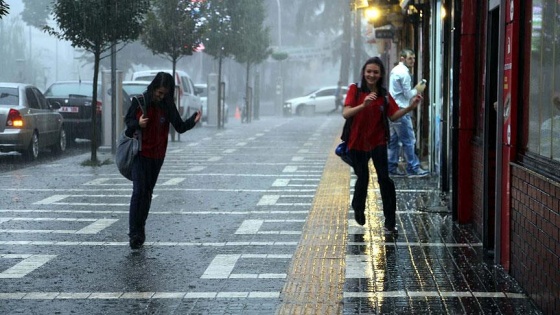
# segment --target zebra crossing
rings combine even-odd
[[[316,121],[297,133],[298,142],[291,141],[282,154],[267,154],[276,149],[274,137],[286,137],[276,131],[287,124],[284,120],[249,137],[242,136],[248,131],[239,128],[209,133],[198,141],[188,138],[182,143],[170,143],[165,163],[155,189],[147,229],[147,241],[141,255],[147,255],[153,250],[165,252],[182,251],[185,257],[196,255],[190,262],[196,271],[186,271],[174,266],[169,272],[189,282],[204,282],[204,290],[197,289],[199,285],[186,286],[181,289],[163,284],[153,291],[135,290],[134,286],[125,286],[125,290],[115,291],[113,286],[104,287],[102,283],[94,284],[99,290],[84,290],[62,276],[57,280],[68,284],[61,290],[45,281],[39,281],[37,285],[28,285],[27,290],[17,290],[19,283],[13,279],[39,279],[65,263],[52,264],[53,260],[61,262],[70,256],[74,264],[85,265],[89,262],[76,257],[76,253],[91,250],[100,255],[98,264],[116,257],[131,255],[126,236],[131,183],[119,176],[114,166],[102,166],[92,174],[79,175],[77,158],[61,161],[60,172],[72,173],[57,185],[34,187],[29,176],[29,186],[13,187],[1,185],[1,193],[21,196],[25,203],[15,207],[9,202],[0,202],[0,268],[3,282],[0,299],[14,302],[43,300],[168,299],[231,299],[236,303],[264,303],[274,310],[293,253],[301,236],[301,230],[313,200],[327,154],[323,141],[330,144],[332,138],[323,135],[331,122]],[[109,278],[114,276],[114,264],[93,266],[95,270]],[[29,173],[46,172],[47,166],[24,170]],[[173,221],[179,221],[185,225],[175,226]],[[182,198],[192,200],[187,203],[180,202]],[[198,232],[185,231],[197,227]],[[189,253],[189,249],[196,249],[196,254]]]

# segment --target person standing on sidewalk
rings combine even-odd
[[[343,107],[343,99],[341,82],[339,81],[338,80],[337,87],[334,94],[335,100],[334,99],[335,104],[335,108],[328,113],[327,115],[329,115],[338,111],[339,109],[339,107]]]
[[[348,140],[349,155],[353,163],[353,170],[357,177],[351,204],[354,211],[356,222],[361,225],[366,224],[365,210],[369,180],[369,160],[371,159],[376,170],[382,201],[385,220],[384,227],[386,233],[396,233],[396,194],[394,182],[389,176],[387,152],[387,138],[386,134],[387,128],[386,119],[395,120],[410,112],[419,105],[423,97],[419,95],[413,98],[408,107],[400,108],[384,87],[385,67],[379,57],[374,57],[367,60],[362,68],[359,86],[355,84],[351,85],[347,94],[342,114],[345,119],[353,119]]]
[[[183,133],[193,128],[202,116],[199,110],[183,122],[173,99],[175,87],[174,78],[166,72],[159,72],[141,96],[133,99],[125,118],[127,136],[132,137],[136,130],[141,130],[141,148],[133,162],[132,172],[133,190],[129,210],[129,244],[132,249],[139,249],[145,241],[145,225],[150,208],[154,188],[165,158],[168,141],[169,128],[171,123],[178,133]]]
[[[388,147],[389,165],[389,173],[393,176],[424,177],[429,175],[429,172],[421,168],[419,159],[415,152],[416,139],[410,114],[406,114],[401,118],[390,123],[390,139]],[[410,69],[414,66],[415,60],[415,53],[409,49],[403,49],[400,56],[400,62],[392,70],[390,74],[389,87],[389,92],[400,108],[405,108],[409,106],[412,98],[417,95],[421,95],[425,88],[425,81],[422,81],[413,88],[411,86],[411,78]],[[401,143],[406,161],[406,173],[402,172],[398,167],[398,162],[400,154],[400,149],[399,142]]]

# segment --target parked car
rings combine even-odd
[[[175,70],[176,97],[176,101],[178,108],[178,110],[183,120],[184,120],[191,116],[195,111],[200,110],[201,106],[200,99],[195,93],[194,85],[189,75],[185,72],[180,70]],[[173,70],[148,70],[146,71],[137,71],[132,74],[132,81],[147,81],[151,82],[155,77],[158,72],[165,72],[172,74]]]
[[[60,153],[65,151],[67,138],[65,133],[63,116],[59,113],[60,105],[58,102],[49,103],[42,93],[34,86],[28,84],[12,83],[0,83],[0,151],[4,152],[17,151],[21,153],[26,158],[30,160],[35,160],[39,155],[40,150],[44,148],[49,148],[56,153]]]
[[[130,97],[132,99],[133,97],[137,97],[141,95],[146,91],[148,86],[151,82],[152,81],[142,81],[139,80],[135,81],[123,81],[122,83],[122,87]]]
[[[62,105],[59,110],[64,118],[66,134],[68,140],[74,142],[76,138],[92,140],[93,130],[91,119],[92,112],[95,111],[96,115],[96,127],[97,143],[101,144],[102,108],[102,87],[99,82],[97,89],[97,102],[95,106],[92,106],[93,90],[93,81],[60,81],[54,83],[48,87],[44,94],[47,99],[51,102],[57,102]],[[130,106],[130,97],[123,89],[123,114],[127,111]],[[110,95],[111,89],[108,90]]]
[[[208,93],[207,84],[195,84],[195,89],[196,93],[200,98],[202,115],[201,120],[206,123],[208,114],[207,105],[207,99]],[[224,103],[224,122],[228,122],[229,112],[229,107],[227,103]]]
[[[304,96],[290,99],[285,101],[283,108],[285,114],[289,114],[302,115],[305,109],[306,105],[313,105],[315,113],[327,113],[335,108],[335,93],[338,86],[328,86],[313,91]],[[345,98],[348,88],[342,86],[341,90],[343,94],[343,99]]]

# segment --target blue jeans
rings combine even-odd
[[[406,169],[407,173],[412,173],[416,171],[420,168],[420,163],[415,151],[415,146],[416,140],[410,115],[407,114],[399,119],[392,122],[390,122],[390,138],[388,146],[388,152],[389,172],[393,173],[397,171],[399,155],[400,153],[399,142],[401,143],[407,164]]]
[[[396,194],[394,182],[389,176],[387,165],[387,146],[381,145],[368,152],[364,151],[350,150],[349,154],[353,162],[353,169],[357,178],[355,183],[354,192],[351,204],[354,211],[363,213],[365,210],[369,181],[369,160],[371,159],[375,168],[379,185],[385,220],[384,226],[390,229],[394,229],[396,222]]]
[[[130,203],[129,216],[129,237],[139,237],[143,239],[145,238],[145,225],[151,205],[153,190],[157,181],[158,176],[164,161],[163,159],[152,159],[143,157],[138,154],[135,158],[132,171],[133,189]]]

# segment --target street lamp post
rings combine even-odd
[[[282,44],[281,33],[281,9],[280,0],[276,0],[278,8],[278,44],[280,48]]]
[[[277,80],[276,89],[276,104],[275,108],[276,108],[275,112],[277,116],[282,115],[283,109],[283,96],[284,92],[283,79],[283,74],[282,59],[279,62],[279,75]],[[278,8],[278,48],[279,52],[282,45],[281,30],[281,7],[280,0],[276,0]]]

